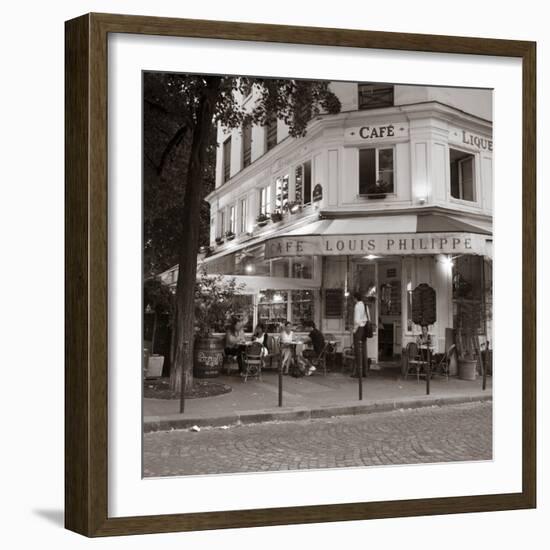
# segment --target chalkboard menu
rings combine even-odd
[[[436,319],[436,293],[434,289],[427,284],[423,283],[415,288],[412,293],[412,322],[418,325],[430,325],[435,323]]]
[[[340,287],[335,289],[325,289],[325,318],[342,318],[344,313],[344,291]]]

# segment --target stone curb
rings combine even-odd
[[[188,429],[194,426],[203,427],[214,427],[242,425],[278,421],[290,421],[316,419],[340,416],[355,415],[406,409],[450,405],[474,402],[492,401],[492,393],[469,396],[427,397],[404,400],[388,400],[365,404],[340,404],[321,406],[315,408],[295,407],[285,407],[278,409],[246,411],[242,411],[220,416],[184,417],[178,414],[163,416],[150,416],[144,418],[143,429],[145,433],[183,429]]]

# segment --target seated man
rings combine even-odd
[[[308,359],[314,359],[318,357],[322,352],[325,346],[325,341],[324,336],[320,330],[316,328],[316,324],[310,320],[305,322],[304,321],[304,326],[309,327],[310,331],[305,341],[311,345],[313,349],[308,349],[304,350],[303,355]]]
[[[304,326],[309,327],[310,331],[305,341],[311,345],[313,349],[305,349],[302,354],[304,358],[310,361],[318,359],[325,347],[325,341],[324,336],[320,330],[316,328],[315,322],[309,320],[304,323]],[[315,366],[311,366],[309,374],[315,370]]]

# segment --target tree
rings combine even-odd
[[[143,270],[145,279],[153,278],[177,263],[182,221],[181,213],[183,206],[190,148],[190,133],[188,129],[189,108],[187,98],[179,92],[187,81],[187,75],[153,72],[144,73],[143,84],[143,142],[144,146],[143,169],[143,231],[144,253]],[[207,202],[202,200],[200,210],[200,244],[207,244],[209,239],[210,208]],[[215,178],[214,174],[216,148],[214,143],[209,149],[208,169],[203,182],[204,192],[208,193],[213,189]]]
[[[212,151],[215,146],[215,127],[219,123],[228,128],[238,128],[249,125],[264,125],[274,117],[284,121],[289,127],[289,134],[293,137],[305,136],[308,121],[322,113],[335,113],[340,111],[340,101],[330,90],[328,82],[306,81],[282,79],[256,79],[240,77],[207,75],[178,75],[178,79],[171,84],[171,98],[182,108],[180,125],[174,138],[168,140],[165,149],[174,150],[168,146],[176,141],[187,146],[181,160],[185,180],[182,201],[178,200],[176,209],[179,222],[174,230],[174,238],[179,248],[178,259],[179,268],[176,295],[174,327],[174,360],[170,378],[172,391],[179,391],[182,381],[189,390],[193,382],[193,349],[195,329],[194,308],[194,292],[197,273],[197,253],[199,248],[201,203],[205,195],[205,183],[212,172]],[[251,111],[247,111],[238,100],[239,96],[246,95],[252,90],[256,91],[257,99]],[[169,153],[163,152],[154,164],[162,171]]]

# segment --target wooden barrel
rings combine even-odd
[[[194,368],[193,372],[195,377],[200,378],[211,378],[219,376],[223,364],[224,354],[224,342],[223,338],[215,337],[208,337],[206,338],[197,338],[195,342],[194,351]]]

